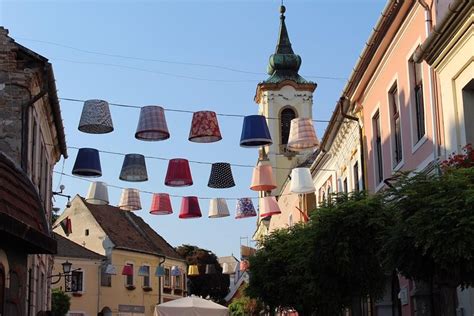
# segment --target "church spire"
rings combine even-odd
[[[278,54],[294,54],[291,45],[289,38],[288,33],[285,22],[285,17],[284,13],[286,12],[286,9],[284,5],[281,5],[280,10],[280,26],[279,39],[276,48],[275,53]]]

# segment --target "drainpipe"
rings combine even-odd
[[[430,98],[430,105],[432,122],[433,138],[433,160],[436,161],[439,156],[438,131],[438,118],[437,99],[435,95],[437,91],[436,86],[436,81],[434,71],[430,65],[429,70],[429,78],[428,78]],[[425,0],[418,0],[418,3],[424,8],[425,12],[425,25],[426,39],[430,36],[432,29],[433,24],[431,11],[434,1],[431,2],[431,5],[428,5]]]
[[[361,164],[362,178],[361,176],[362,182],[362,190],[365,190],[365,163],[364,154],[363,137],[363,133],[362,128],[359,121],[359,118],[344,113],[343,106],[343,102],[349,102],[348,98],[346,97],[341,97],[339,101],[339,109],[341,114],[343,118],[351,120],[357,122],[358,126],[359,134],[360,158]]]
[[[158,276],[158,303],[157,305],[161,304],[162,297],[161,280],[162,276]],[[161,261],[159,262],[159,266],[160,266],[165,262],[166,258],[167,257],[163,257]]]

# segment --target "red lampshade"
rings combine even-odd
[[[211,111],[198,111],[193,114],[193,118],[189,135],[189,140],[194,142],[203,143],[209,143],[218,141],[222,139],[218,123],[217,117],[215,112]]]
[[[202,216],[198,200],[199,199],[195,196],[188,196],[182,198],[181,208],[179,216],[179,218],[185,219],[188,218],[197,218],[202,217]]]
[[[122,275],[131,276],[133,276],[133,267],[129,265],[125,265],[123,268],[122,273]]]
[[[176,158],[178,159],[171,159],[169,162],[166,176],[165,181],[165,185],[174,187],[189,186],[193,184],[191,173],[188,160],[184,159]]]
[[[153,195],[152,202],[150,210],[150,213],[154,215],[164,215],[171,214],[173,213],[169,194],[165,193],[154,193]]]

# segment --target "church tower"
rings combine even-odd
[[[260,150],[259,159],[265,159],[266,154],[273,168],[278,187],[275,191],[279,193],[292,168],[297,164],[298,158],[304,155],[294,152],[288,151],[286,147],[288,140],[291,119],[298,117],[312,118],[312,109],[313,93],[316,88],[317,84],[306,80],[298,74],[302,60],[300,56],[294,53],[289,38],[285,22],[285,8],[282,4],[280,8],[280,28],[279,37],[275,52],[270,56],[267,73],[271,76],[257,85],[255,101],[259,106],[259,114],[265,115],[273,141],[272,145],[264,147],[265,152]]]

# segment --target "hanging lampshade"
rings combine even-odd
[[[263,197],[261,201],[260,214],[261,217],[266,217],[274,215],[281,214],[281,211],[275,197],[273,196],[265,196],[267,197]]]
[[[165,180],[165,185],[175,187],[188,186],[192,186],[193,182],[188,160],[179,158],[169,160],[167,172]]]
[[[231,265],[227,263],[223,263],[222,266],[222,274],[226,274],[230,275],[231,274],[235,274],[235,270],[231,268]]]
[[[108,102],[103,100],[85,100],[79,124],[78,129],[83,132],[93,134],[102,134],[111,132],[114,130]]]
[[[232,173],[231,167],[229,163],[222,162],[212,163],[211,171],[208,183],[208,187],[213,188],[230,188],[235,186],[235,184]]]
[[[230,213],[225,199],[221,198],[210,199],[210,202],[208,216],[210,218],[217,218],[230,216]]]
[[[152,199],[151,207],[150,210],[150,214],[157,215],[166,215],[171,214],[173,213],[169,194],[165,193],[154,193]]]
[[[170,276],[177,276],[181,275],[181,271],[178,266],[172,266],[170,274],[172,275]]]
[[[266,120],[266,118],[262,115],[251,115],[244,118],[243,126],[241,135],[240,146],[245,147],[258,147],[266,145],[271,145],[272,141]]]
[[[98,177],[102,176],[101,165],[100,161],[99,152],[97,149],[89,148],[80,148],[78,151],[72,173],[74,175],[86,177]]]
[[[207,264],[206,267],[205,274],[216,274],[217,272],[216,268],[214,264]]]
[[[117,274],[116,267],[114,265],[110,264],[109,263],[106,267],[105,274],[110,275],[115,275]]]
[[[222,139],[218,123],[217,117],[215,112],[211,111],[198,111],[193,114],[193,116],[188,140],[191,141],[201,143],[209,143],[218,141]]]
[[[263,164],[255,167],[253,171],[252,180],[251,184],[250,189],[256,191],[270,191],[277,188],[275,177],[273,175],[272,166],[268,164]]]
[[[109,203],[108,191],[106,183],[102,182],[93,182],[89,185],[89,189],[85,199],[87,203],[98,205],[108,205]]]
[[[288,149],[294,151],[300,151],[312,148],[319,146],[319,142],[316,135],[312,120],[309,118],[295,118],[291,120],[290,131],[287,146]]]
[[[188,268],[188,276],[196,276],[200,274],[199,271],[198,266],[196,265],[190,265]]]
[[[236,214],[235,218],[238,219],[243,218],[252,217],[256,216],[256,212],[251,198],[241,198],[237,200],[236,210]]]
[[[138,272],[138,276],[150,276],[149,266],[146,266],[142,265],[144,266],[140,266]]]
[[[132,182],[142,182],[148,180],[147,170],[144,156],[140,154],[126,154],[123,162],[119,178],[120,180]]]
[[[290,192],[293,193],[303,194],[315,192],[315,186],[314,186],[310,170],[309,168],[293,168],[291,174]]]
[[[122,275],[131,276],[133,276],[133,267],[129,265],[125,265],[123,268],[122,273]]]
[[[140,140],[147,141],[156,141],[165,140],[170,137],[165,117],[164,109],[160,106],[155,106],[151,105],[149,106],[145,106],[141,108],[139,120],[137,128],[135,135],[135,138]]]
[[[192,218],[197,218],[202,217],[202,216],[198,200],[199,199],[195,196],[186,196],[182,198],[181,208],[180,211],[179,218],[183,219]]]
[[[247,271],[249,267],[249,261],[247,260],[242,260],[240,263],[240,271],[243,272]]]
[[[122,190],[122,192],[121,197],[118,206],[120,209],[130,211],[134,211],[141,210],[141,203],[139,194],[139,190],[131,188],[126,188]]]
[[[160,276],[164,276],[165,274],[165,268],[162,266],[157,266],[156,270],[155,271],[155,276],[160,277]]]

